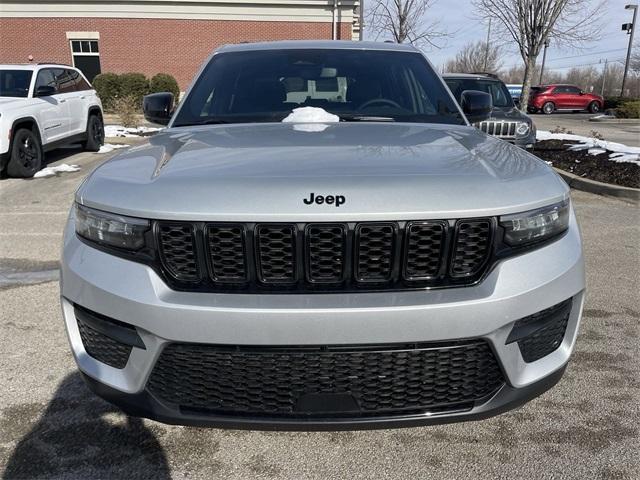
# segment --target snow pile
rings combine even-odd
[[[57,166],[47,167],[39,171],[34,174],[33,178],[42,178],[56,175],[63,172],[75,172],[80,170],[80,167],[77,165],[69,165],[64,163]]]
[[[339,122],[339,116],[332,114],[321,108],[315,107],[301,107],[295,109],[286,117],[281,121],[285,123],[332,123]]]
[[[588,154],[595,155],[603,153],[610,152],[609,159],[616,162],[627,163],[634,163],[640,166],[640,147],[633,147],[622,144],[579,135],[562,133],[552,133],[548,131],[538,130],[536,138],[537,141],[554,140],[576,141],[580,143],[569,145],[569,149],[576,151],[587,150]]]
[[[93,153],[102,154],[112,152],[113,150],[130,147],[128,146],[130,145],[122,144],[112,144],[106,143],[100,147],[99,151]]]
[[[138,127],[126,127],[119,125],[107,125],[104,127],[105,131],[105,137],[137,137],[146,134],[156,132],[162,129],[158,127],[148,127],[144,126]]]

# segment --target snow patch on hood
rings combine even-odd
[[[285,123],[335,123],[340,121],[338,116],[330,113],[323,109],[318,107],[301,107],[295,109],[286,117],[281,121]]]

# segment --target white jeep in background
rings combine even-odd
[[[0,173],[15,177],[32,177],[44,164],[44,153],[65,144],[80,143],[86,150],[97,151],[104,142],[104,129],[101,102],[92,86],[80,71],[70,66],[55,64],[34,64],[16,65],[0,64]]]

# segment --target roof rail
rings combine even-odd
[[[70,65],[62,63],[56,62],[37,62],[36,65],[57,65],[71,67]]]
[[[488,72],[472,72],[473,74],[480,75],[484,75],[493,78],[497,79],[499,78],[497,74]]]

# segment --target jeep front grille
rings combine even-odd
[[[494,219],[477,219],[394,222],[332,223],[250,223],[156,222],[155,228],[162,273],[170,286],[179,290],[210,291],[262,291],[266,292],[300,290],[313,292],[330,291],[396,290],[473,284],[482,277],[493,254]]]
[[[516,129],[518,122],[512,121],[485,121],[474,124],[476,127],[489,135],[495,136],[502,139],[515,139],[516,133]]]

